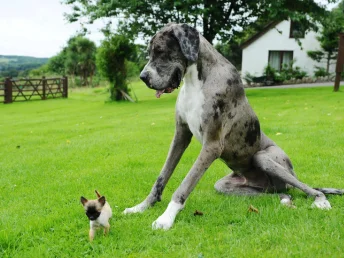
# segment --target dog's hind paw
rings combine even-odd
[[[329,202],[326,198],[325,196],[319,196],[321,197],[316,197],[314,202],[313,203],[311,207],[313,208],[317,208],[325,210],[327,210],[331,209],[331,206]]]

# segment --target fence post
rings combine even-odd
[[[42,88],[43,93],[42,100],[46,100],[46,79],[44,75],[42,78],[42,84],[43,90]]]
[[[335,92],[339,90],[341,75],[342,71],[343,73],[344,59],[344,33],[340,33],[339,36],[339,42],[338,55],[336,69],[336,75],[334,89]]]
[[[64,98],[68,98],[68,78],[69,77],[65,76],[63,78],[63,96]]]
[[[6,78],[5,83],[5,89],[4,87],[5,91],[5,100],[4,102],[5,104],[12,103],[12,83],[11,78],[7,77],[9,78]]]

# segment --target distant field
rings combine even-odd
[[[325,211],[310,208],[313,200],[298,190],[290,191],[297,209],[288,209],[280,205],[278,196],[244,197],[226,196],[216,193],[213,186],[216,181],[230,172],[219,160],[211,166],[189,198],[184,209],[178,216],[171,231],[152,231],[151,224],[165,209],[172,195],[194,162],[200,149],[200,144],[194,140],[187,150],[165,190],[162,201],[144,213],[124,216],[122,210],[143,200],[149,192],[165,160],[174,130],[174,108],[177,92],[156,99],[154,91],[148,89],[141,83],[133,83],[133,88],[139,103],[106,103],[108,94],[105,88],[71,90],[68,99],[61,99],[15,103],[6,105],[0,104],[0,169],[0,257],[191,257],[342,257],[344,252],[343,240],[344,236],[344,196],[329,196],[333,209]],[[259,117],[263,131],[289,154],[299,179],[312,186],[344,188],[344,92],[333,93],[331,88],[247,90],[248,99]],[[94,198],[94,189],[105,195],[114,211],[109,237],[98,234],[91,245],[88,241],[88,222],[79,200],[81,194],[87,198]],[[248,212],[250,204],[259,209],[259,214]],[[195,210],[203,211],[204,216],[193,216]]]

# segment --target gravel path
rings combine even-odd
[[[301,88],[318,87],[334,87],[334,82],[323,82],[319,83],[311,83],[297,84],[287,85],[271,86],[253,87],[248,88],[250,89],[266,89],[283,88]],[[340,84],[342,86],[342,90],[344,86],[344,81],[341,81]]]

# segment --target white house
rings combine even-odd
[[[294,66],[298,66],[303,70],[307,72],[309,76],[313,76],[314,72],[315,66],[320,66],[325,68],[325,64],[315,62],[307,56],[307,51],[312,50],[320,50],[320,44],[317,39],[318,34],[312,31],[305,33],[300,30],[298,24],[289,20],[287,21],[273,22],[269,24],[260,32],[256,34],[242,44],[243,53],[242,58],[242,77],[244,77],[247,72],[255,76],[261,76],[265,67],[269,64],[277,70],[280,70],[283,64],[290,64],[294,58],[295,62]],[[299,38],[303,46],[300,46],[294,37],[296,34]],[[333,64],[330,68],[330,72],[334,72],[335,67]]]

